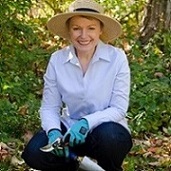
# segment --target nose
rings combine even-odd
[[[86,38],[87,34],[87,30],[86,29],[82,29],[81,32],[81,36],[82,38]]]

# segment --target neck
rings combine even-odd
[[[90,62],[94,54],[94,52],[92,53],[88,52],[90,53],[79,53],[77,52],[76,54],[81,66],[83,72],[83,76],[85,74],[88,68]]]
[[[93,56],[96,49],[97,48],[95,48],[91,50],[86,52],[84,51],[77,51],[79,50],[75,49],[76,56],[77,56],[79,60],[81,59],[89,61],[91,60]]]

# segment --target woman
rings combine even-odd
[[[50,59],[44,78],[44,86],[43,97],[40,112],[42,126],[43,130],[39,131],[31,140],[26,147],[22,155],[26,163],[31,167],[36,169],[45,171],[50,170],[63,171],[65,170],[74,171],[78,169],[78,161],[71,158],[71,153],[80,156],[87,156],[96,160],[99,166],[107,171],[122,171],[122,163],[125,157],[132,147],[132,142],[130,132],[125,118],[129,103],[130,81],[130,72],[127,59],[125,53],[120,49],[107,44],[107,42],[114,40],[121,34],[121,26],[117,21],[103,14],[103,9],[99,4],[92,0],[77,0],[71,4],[68,13],[59,14],[51,18],[48,23],[48,29],[58,36],[68,39],[72,44],[64,48],[53,53]],[[53,144],[59,137],[62,141],[63,147],[57,147],[50,152],[44,152],[39,149],[48,144]],[[65,105],[65,106],[61,115],[61,108]]]

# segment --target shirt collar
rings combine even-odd
[[[67,46],[65,52],[64,58],[64,62],[62,63],[66,63],[70,61],[75,64],[76,63],[78,62],[78,58],[76,57],[75,50],[73,46],[74,45],[69,45],[71,46]]]
[[[98,45],[97,45],[95,53],[93,58],[93,62],[95,62],[101,59],[106,61],[110,62],[110,59],[108,51],[106,44],[105,44],[101,41],[99,41]]]
[[[99,43],[97,45],[95,53],[92,60],[93,63],[101,59],[106,61],[110,62],[110,59],[109,54],[107,48],[107,46],[101,41],[99,41]],[[70,61],[72,63],[77,64],[78,62],[78,58],[76,57],[75,50],[73,45],[71,45],[67,47],[66,48],[67,53],[64,60],[64,63],[66,63]]]

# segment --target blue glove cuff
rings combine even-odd
[[[86,119],[82,119],[79,121],[82,126],[81,127],[79,131],[80,134],[84,135],[88,132],[89,128],[88,121]]]
[[[56,139],[62,137],[62,136],[61,132],[57,129],[53,129],[49,131],[48,134],[49,143],[53,143]]]

